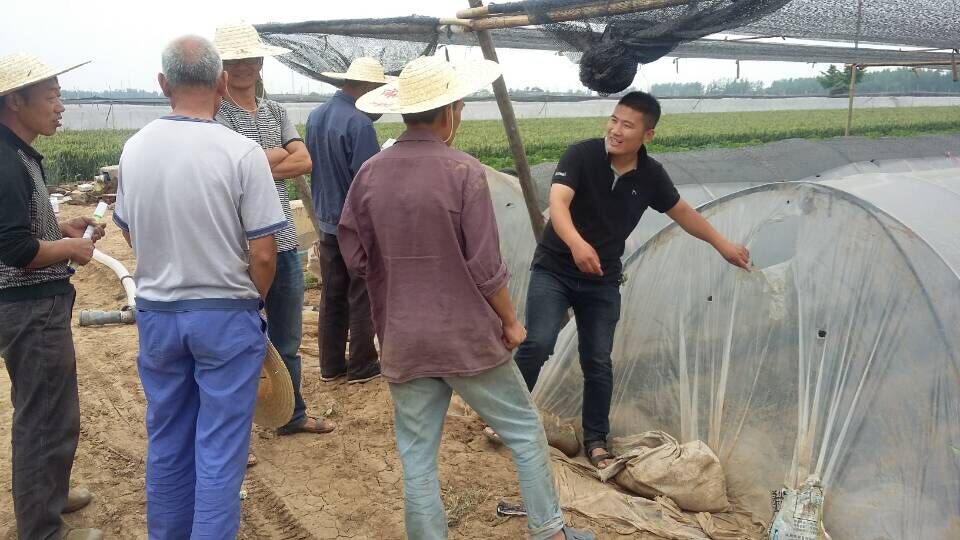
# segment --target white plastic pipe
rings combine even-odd
[[[96,207],[92,218],[95,224],[99,224],[108,209],[107,203],[101,200]],[[91,239],[95,230],[95,225],[92,224],[87,226],[83,235],[83,239]],[[79,265],[72,261],[68,261],[68,267],[71,272],[75,272]]]
[[[110,268],[119,278],[127,296],[125,308],[131,309],[135,308],[135,302],[136,288],[133,278],[123,264],[99,250],[95,249],[93,255],[93,259],[102,264]]]

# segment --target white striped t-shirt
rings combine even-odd
[[[271,100],[257,98],[257,113],[253,114],[227,100],[221,100],[221,105],[215,118],[218,122],[256,142],[264,149],[281,148],[293,141],[302,139],[284,108],[278,103]],[[294,223],[285,180],[275,180],[275,184],[288,225],[275,235],[278,253],[298,249],[298,236]]]

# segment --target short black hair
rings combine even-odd
[[[7,99],[12,99],[14,95],[18,95],[25,101],[29,101],[30,96],[29,91],[30,87],[28,86],[11,92],[7,94],[0,97],[0,109],[7,108]]]
[[[618,105],[623,105],[643,114],[647,122],[646,129],[652,129],[656,127],[661,115],[661,107],[657,98],[650,94],[642,91],[634,91],[626,94],[619,100]]]
[[[417,125],[432,124],[440,115],[447,106],[445,105],[440,107],[422,112],[414,113],[402,114],[403,122],[407,125]]]

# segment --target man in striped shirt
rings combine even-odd
[[[305,285],[298,250],[298,240],[286,187],[286,179],[310,173],[311,159],[304,142],[283,106],[276,102],[256,95],[264,56],[286,53],[290,51],[262,43],[254,28],[248,24],[222,27],[217,30],[216,45],[223,59],[223,67],[227,75],[227,94],[222,100],[215,118],[218,122],[258,143],[267,155],[287,225],[275,235],[277,247],[277,266],[274,280],[265,302],[269,338],[280,354],[291,376],[295,400],[294,412],[288,424],[277,430],[279,435],[288,435],[301,432],[326,433],[334,429],[336,424],[324,418],[308,416],[300,387],[302,371],[299,352],[302,336],[302,316]],[[249,466],[257,462],[252,453],[248,459]]]

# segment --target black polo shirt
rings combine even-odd
[[[639,149],[636,169],[616,179],[603,139],[590,139],[570,146],[559,161],[552,183],[567,185],[575,191],[570,208],[573,224],[581,236],[597,251],[603,271],[603,277],[581,272],[576,265],[569,248],[558,235],[549,221],[533,257],[533,266],[573,277],[611,283],[619,282],[622,271],[621,257],[624,251],[625,241],[636,226],[645,210],[650,207],[662,213],[666,212],[679,202],[680,197],[669,176],[660,164],[648,155],[645,146]]]

